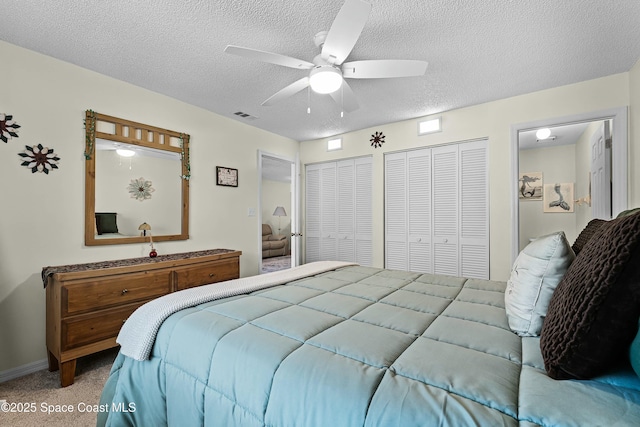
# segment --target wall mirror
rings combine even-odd
[[[88,110],[85,119],[85,245],[90,246],[149,242],[151,238],[155,241],[187,240],[188,236],[190,166],[189,161],[189,135],[101,114]]]

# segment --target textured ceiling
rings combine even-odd
[[[231,118],[297,140],[313,139],[421,116],[627,71],[640,59],[640,0],[528,0],[370,0],[373,6],[369,19],[348,60],[377,59],[416,59],[430,62],[425,76],[396,79],[349,80],[362,108],[340,118],[340,109],[328,95],[310,94],[311,114],[306,114],[309,97],[306,90],[273,106],[261,108],[260,104],[280,89],[307,74],[303,71],[253,61],[224,53],[225,45],[232,44],[284,54],[309,61],[319,52],[312,40],[317,31],[328,30],[344,0],[303,1],[299,0],[158,0],[154,1],[108,0],[93,1],[75,0],[2,0],[3,11],[0,15],[0,39],[178,99]],[[249,121],[233,114],[238,110],[256,117]]]

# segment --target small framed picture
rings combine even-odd
[[[544,184],[544,205],[543,212],[570,213],[574,212],[574,183],[557,183],[555,184]]]
[[[224,186],[238,187],[238,170],[233,168],[224,167],[216,166],[217,185]]]
[[[531,172],[529,173],[519,173],[519,199],[524,200],[543,200],[543,187],[542,172]]]

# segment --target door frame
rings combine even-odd
[[[514,262],[519,253],[519,207],[518,188],[519,166],[519,132],[531,130],[543,127],[550,127],[588,122],[607,120],[611,119],[613,140],[612,149],[612,179],[615,185],[612,191],[612,213],[614,217],[619,213],[627,209],[628,203],[628,106],[620,107],[568,116],[551,118],[511,125],[510,133],[511,143],[511,222],[512,226],[511,239],[511,248],[512,262]]]

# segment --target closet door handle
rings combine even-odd
[[[443,243],[448,243],[448,239],[444,238],[446,239],[443,239]]]

